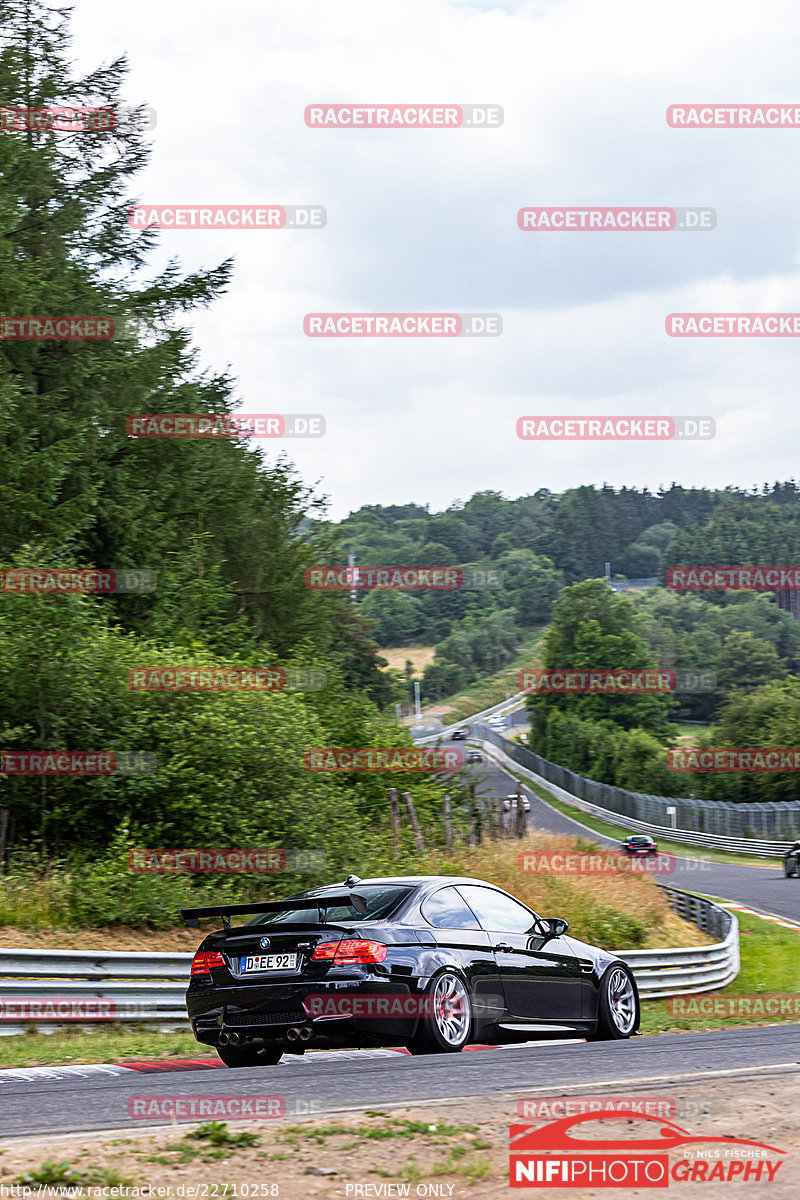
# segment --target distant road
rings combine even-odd
[[[800,878],[785,878],[779,861],[774,867],[741,866],[717,863],[700,858],[703,849],[697,848],[697,857],[679,857],[674,875],[662,877],[664,881],[684,890],[716,896],[772,914],[800,922]],[[522,785],[522,791],[530,800],[529,826],[555,833],[586,836],[603,845],[618,846],[619,841],[597,833],[581,824],[577,812],[575,819],[568,817],[541,799],[529,787]],[[479,793],[504,797],[516,792],[517,782],[509,772],[487,760],[484,764],[477,764],[470,770],[481,783]],[[464,745],[457,741],[454,746]]]

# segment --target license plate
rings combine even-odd
[[[241,973],[247,973],[263,971],[297,969],[297,954],[291,953],[276,954],[259,955],[242,957],[240,969]]]

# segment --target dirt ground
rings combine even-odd
[[[256,1145],[226,1144],[186,1136],[198,1126],[177,1125],[144,1135],[117,1130],[113,1134],[7,1141],[0,1162],[0,1183],[7,1184],[51,1158],[85,1174],[86,1182],[170,1187],[165,1196],[190,1195],[178,1185],[208,1184],[207,1197],[243,1195],[276,1195],[286,1200],[395,1197],[495,1198],[509,1195],[509,1124],[544,1125],[548,1118],[529,1116],[518,1115],[519,1096],[503,1095],[467,1101],[437,1101],[414,1106],[318,1115],[314,1118],[228,1122],[227,1129],[234,1137],[242,1131],[255,1133]],[[590,1101],[623,1095],[628,1103],[647,1103],[651,1112],[697,1136],[740,1138],[767,1144],[786,1153],[765,1156],[770,1163],[781,1162],[773,1180],[722,1182],[668,1182],[671,1197],[709,1196],[712,1200],[730,1192],[757,1200],[795,1200],[800,1150],[800,1081],[794,1068],[741,1072],[731,1069],[717,1081],[696,1077],[670,1083],[597,1089]],[[592,1125],[592,1138],[651,1138],[661,1123],[632,1118]],[[598,1200],[602,1196],[653,1195],[652,1189],[556,1188],[537,1185],[537,1193],[554,1200],[568,1193],[572,1200]],[[727,1169],[733,1158],[730,1146],[718,1148],[712,1140],[698,1149],[670,1151],[670,1165],[696,1155],[709,1159],[696,1167],[701,1174],[721,1160]],[[586,1108],[586,1091],[546,1089],[534,1098],[537,1113],[544,1097],[552,1105],[561,1097],[570,1097],[574,1112],[551,1111],[550,1121]],[[754,1171],[757,1161],[744,1152],[738,1162]]]
[[[426,666],[433,663],[436,646],[426,646],[419,644],[414,644],[402,647],[385,647],[380,649],[380,655],[387,660],[388,668],[404,671],[407,659],[411,661],[413,666],[413,677],[421,679]]]

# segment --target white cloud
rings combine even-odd
[[[194,323],[203,362],[219,370],[231,364],[246,410],[323,412],[330,432],[322,441],[284,443],[307,480],[320,478],[338,516],[361,503],[430,501],[435,508],[485,487],[513,494],[590,482],[639,485],[752,483],[796,474],[795,340],[668,339],[663,320],[669,311],[800,311],[797,221],[800,130],[674,130],[666,126],[665,108],[678,102],[799,101],[800,16],[791,0],[668,0],[570,0],[502,5],[414,0],[390,6],[357,0],[258,7],[249,0],[141,0],[134,6],[109,6],[105,0],[76,0],[74,53],[82,69],[127,51],[132,66],[128,102],[149,102],[158,112],[153,159],[137,186],[141,199],[155,203],[322,203],[329,213],[325,231],[162,233],[159,257],[178,255],[187,269],[237,255],[230,293]],[[718,420],[717,438],[709,444],[524,445],[514,436],[517,415],[534,413],[708,413]],[[309,311],[497,311],[505,315],[500,339],[320,341],[304,337],[301,319]],[[535,204],[711,205],[720,223],[711,234],[521,233],[515,225],[518,207]],[[302,122],[307,103],[352,101],[498,102],[506,120],[498,130],[313,130]]]

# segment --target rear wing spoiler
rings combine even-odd
[[[180,914],[186,925],[191,928],[199,928],[199,919],[210,917],[222,917],[224,928],[230,928],[230,917],[234,915],[255,914],[281,911],[289,907],[315,909],[320,910],[324,907],[335,905],[351,906],[360,915],[364,915],[368,909],[365,898],[355,893],[336,891],[331,891],[311,897],[288,898],[282,901],[272,902],[257,902],[241,904],[226,904],[195,908],[180,908]]]

